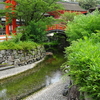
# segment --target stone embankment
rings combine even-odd
[[[33,50],[26,51],[24,50],[1,50],[0,53],[0,79],[6,78],[20,73],[32,68],[37,64],[43,60],[46,54],[45,51],[44,46],[39,46]]]
[[[35,64],[37,64],[44,60],[44,58],[40,60],[31,64],[25,65],[20,67],[20,66],[15,67],[17,66],[10,66],[2,68],[0,68],[0,80],[5,78],[13,76],[23,72],[27,70],[31,69],[37,65]]]
[[[45,56],[45,51],[44,46],[38,46],[33,50],[28,50],[30,51],[22,50],[1,50],[0,53],[0,67],[11,66],[12,65],[17,66],[21,66],[33,63],[41,59]]]

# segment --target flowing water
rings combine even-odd
[[[0,100],[20,100],[25,97],[35,92],[40,89],[56,82],[59,81],[59,80],[62,76],[62,72],[60,67],[65,61],[65,60],[62,54],[61,55],[51,56],[47,57],[45,60],[40,63],[34,68],[32,69],[15,76],[7,78],[8,79],[0,80]]]

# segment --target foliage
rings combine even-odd
[[[100,4],[100,0],[76,0],[79,1],[80,6],[88,10],[89,9],[93,7],[96,7],[97,4]]]
[[[12,11],[12,7],[11,9],[12,5],[11,7],[12,4],[3,2],[0,2],[0,5],[5,5],[6,7],[6,5],[10,7],[6,9],[0,9],[0,17],[5,16],[6,13],[9,17],[9,19],[12,19],[14,17],[15,19],[15,17],[20,20],[20,19],[25,22],[23,23],[26,25],[28,25],[30,21],[35,20],[33,21],[38,22],[40,20],[45,18],[44,14],[48,12],[57,10],[58,9],[62,7],[58,4],[56,2],[60,0],[15,0],[17,3],[18,4],[14,10]],[[14,16],[13,17],[12,12],[15,12]]]
[[[90,37],[91,38],[93,43],[100,43],[100,30],[97,30],[97,33],[92,33]]]
[[[76,2],[78,0],[60,0],[63,2]]]
[[[10,49],[15,50],[13,49],[18,50],[30,50],[35,48],[39,45],[35,43],[30,41],[23,41],[25,42],[19,41],[21,42],[16,43],[12,41],[3,41],[5,42],[1,42],[0,45],[0,50],[6,50]]]
[[[55,3],[59,0],[22,0],[24,1],[20,0],[15,0],[18,2],[18,6],[16,8],[16,15],[20,20],[20,18],[24,21],[25,27],[23,27],[23,30],[22,34],[23,32],[21,39],[23,41],[33,41],[38,43],[46,41],[47,37],[46,36],[46,25],[51,24],[54,22],[54,19],[50,17],[45,17],[44,15],[45,13],[59,9],[60,5],[59,7],[57,3]]]
[[[76,16],[80,13],[76,12],[78,13],[74,12],[73,13],[71,12],[65,12],[65,13],[61,15],[61,21],[63,24],[67,24],[69,21],[73,21],[75,16]]]
[[[16,0],[18,4],[18,6],[16,8],[16,12],[17,16],[25,21],[25,25],[28,25],[30,21],[35,20],[33,21],[38,22],[40,20],[45,18],[44,14],[51,11],[55,11],[55,10],[59,9],[59,7],[57,3],[55,3],[59,0],[22,0],[24,1],[20,0]]]
[[[65,53],[66,51],[66,57],[68,58],[68,62],[66,63],[70,66],[70,70],[69,74],[74,81],[74,84],[78,85],[80,87],[80,91],[85,92],[87,92],[89,96],[90,96],[95,100],[99,100],[100,98],[100,83],[99,85],[100,81],[100,62],[99,64],[100,58],[100,32],[97,34],[92,34],[89,38],[85,36],[84,39],[80,39],[77,41],[73,41],[70,47],[67,47]],[[99,39],[98,37],[99,34]],[[97,42],[96,40],[97,38]]]
[[[100,65],[99,61],[100,57],[100,23],[99,19],[100,15],[98,11],[96,11],[92,14],[84,15],[75,16],[74,20],[72,22],[68,22],[68,26],[66,30],[66,35],[68,36],[69,40],[71,43],[71,45],[65,49],[66,57],[68,61],[64,64],[64,68],[65,69],[69,69],[69,74],[73,80],[73,82],[74,84],[79,86],[79,90],[82,92],[86,92],[87,94],[93,98],[93,100],[99,100],[100,98],[100,91],[99,87],[100,77]],[[67,65],[71,66],[69,67],[65,67]]]
[[[22,33],[17,33],[17,35],[12,34],[11,37],[12,35],[12,39],[10,41],[17,43],[21,41]]]
[[[92,14],[82,15],[75,16],[74,20],[72,22],[68,22],[66,30],[66,34],[68,37],[70,42],[74,40],[75,40],[85,37],[83,36],[88,36],[89,37],[92,33],[96,33],[96,30],[100,30],[100,22],[99,18],[100,20],[100,15],[98,11],[96,11]]]
[[[9,16],[8,22],[4,24],[6,24],[11,23],[11,19],[16,16],[11,15],[13,14],[11,13],[16,11],[13,10],[12,12],[11,5],[13,4],[2,2],[4,1],[1,2],[0,0],[0,5],[3,6],[9,6],[9,8],[1,9],[0,10],[0,18],[5,16],[6,14],[7,18]]]
[[[53,33],[48,33],[49,35],[52,34],[52,36],[47,36],[48,38],[47,42],[44,42],[43,45],[44,45],[46,50],[49,51],[47,50],[54,52],[63,51],[64,47],[68,45],[67,41],[66,40],[66,35],[63,33],[55,33],[51,34]]]
[[[2,14],[0,16],[4,16],[5,14],[9,16],[9,24],[10,22],[11,24],[11,20],[10,19],[15,18],[20,20],[20,24],[23,23],[24,23],[25,26],[21,28],[24,28],[21,30],[23,30],[22,32],[23,34],[21,38],[19,38],[23,41],[27,41],[42,42],[45,40],[46,40],[46,30],[45,32],[46,28],[46,25],[50,24],[49,25],[53,22],[53,18],[47,17],[47,18],[43,15],[46,13],[52,11],[58,10],[61,7],[57,5],[60,5],[56,3],[58,0],[22,0],[24,1],[20,0],[16,0],[17,4],[18,4],[14,10],[12,11],[12,9],[11,8],[5,9],[0,11]],[[13,17],[12,12],[14,12],[15,12]],[[8,5],[12,5],[10,4],[5,4]],[[6,11],[8,10],[9,12]]]
[[[20,39],[22,40],[20,41],[30,41],[28,40],[33,41],[37,43],[38,43],[42,42],[46,40],[46,23],[42,21],[37,22],[33,21],[31,21],[28,26],[26,26],[22,35]]]

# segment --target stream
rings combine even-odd
[[[20,74],[16,75],[12,77],[7,78],[2,80],[0,80],[0,100],[21,100],[21,99],[26,97],[43,88],[49,86],[49,85],[59,81],[59,80],[62,76],[63,74],[60,66],[65,62],[65,60],[63,56],[63,54],[59,54],[59,55],[50,56],[46,57],[46,59],[45,60],[41,62],[36,66],[32,69],[26,71]]]
[[[57,70],[57,71],[51,74],[51,76],[46,76],[46,86],[50,86],[49,85],[59,81],[60,77],[61,79],[62,74],[60,70]]]

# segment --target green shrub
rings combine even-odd
[[[30,50],[36,48],[38,45],[39,47],[39,44],[29,41],[25,41],[23,42],[19,42],[19,44],[18,44],[21,48],[22,46],[22,50]]]
[[[96,30],[100,30],[100,15],[98,11],[96,11],[92,14],[82,15],[75,16],[73,21],[72,21],[67,24],[66,32],[66,36],[67,35],[70,42],[74,40],[75,40],[85,37],[83,36],[88,36],[89,37],[92,33],[96,33]]]
[[[98,43],[99,42],[100,44],[100,31],[98,29],[97,33],[92,33],[90,37],[94,43]]]
[[[17,43],[21,41],[22,33],[17,33],[16,35],[12,34],[12,39],[10,41]]]
[[[18,50],[30,50],[35,48],[40,44],[33,43],[35,42],[27,41],[23,41],[25,42],[19,41],[21,42],[16,43],[12,41],[3,41],[5,42],[1,42],[0,45],[0,50],[5,50],[10,49],[15,50],[13,49]]]
[[[67,47],[65,53],[66,51],[66,56],[68,59],[67,63],[70,67],[70,72],[68,73],[74,81],[73,82],[80,87],[80,91],[87,92],[89,96],[90,96],[95,100],[100,100],[100,42],[94,41],[96,40],[95,37],[97,37],[96,34],[92,34],[90,38],[86,37],[83,38],[85,39],[80,39],[77,41],[73,41],[70,47]]]
[[[17,49],[18,48],[19,50],[20,46],[19,46],[15,43],[11,41],[3,41],[5,42],[1,42],[0,45],[0,50],[4,50],[5,48],[5,50],[10,49]]]
[[[46,39],[46,23],[42,21],[34,22],[36,21],[31,21],[28,26],[26,26],[25,30],[22,35],[21,40],[22,41],[32,41],[38,43],[44,42]]]
[[[61,18],[60,19],[63,24],[67,24],[69,20],[70,21],[73,21],[75,16],[77,16],[79,14],[75,12],[71,13],[73,12],[66,12],[63,14],[61,14]]]

